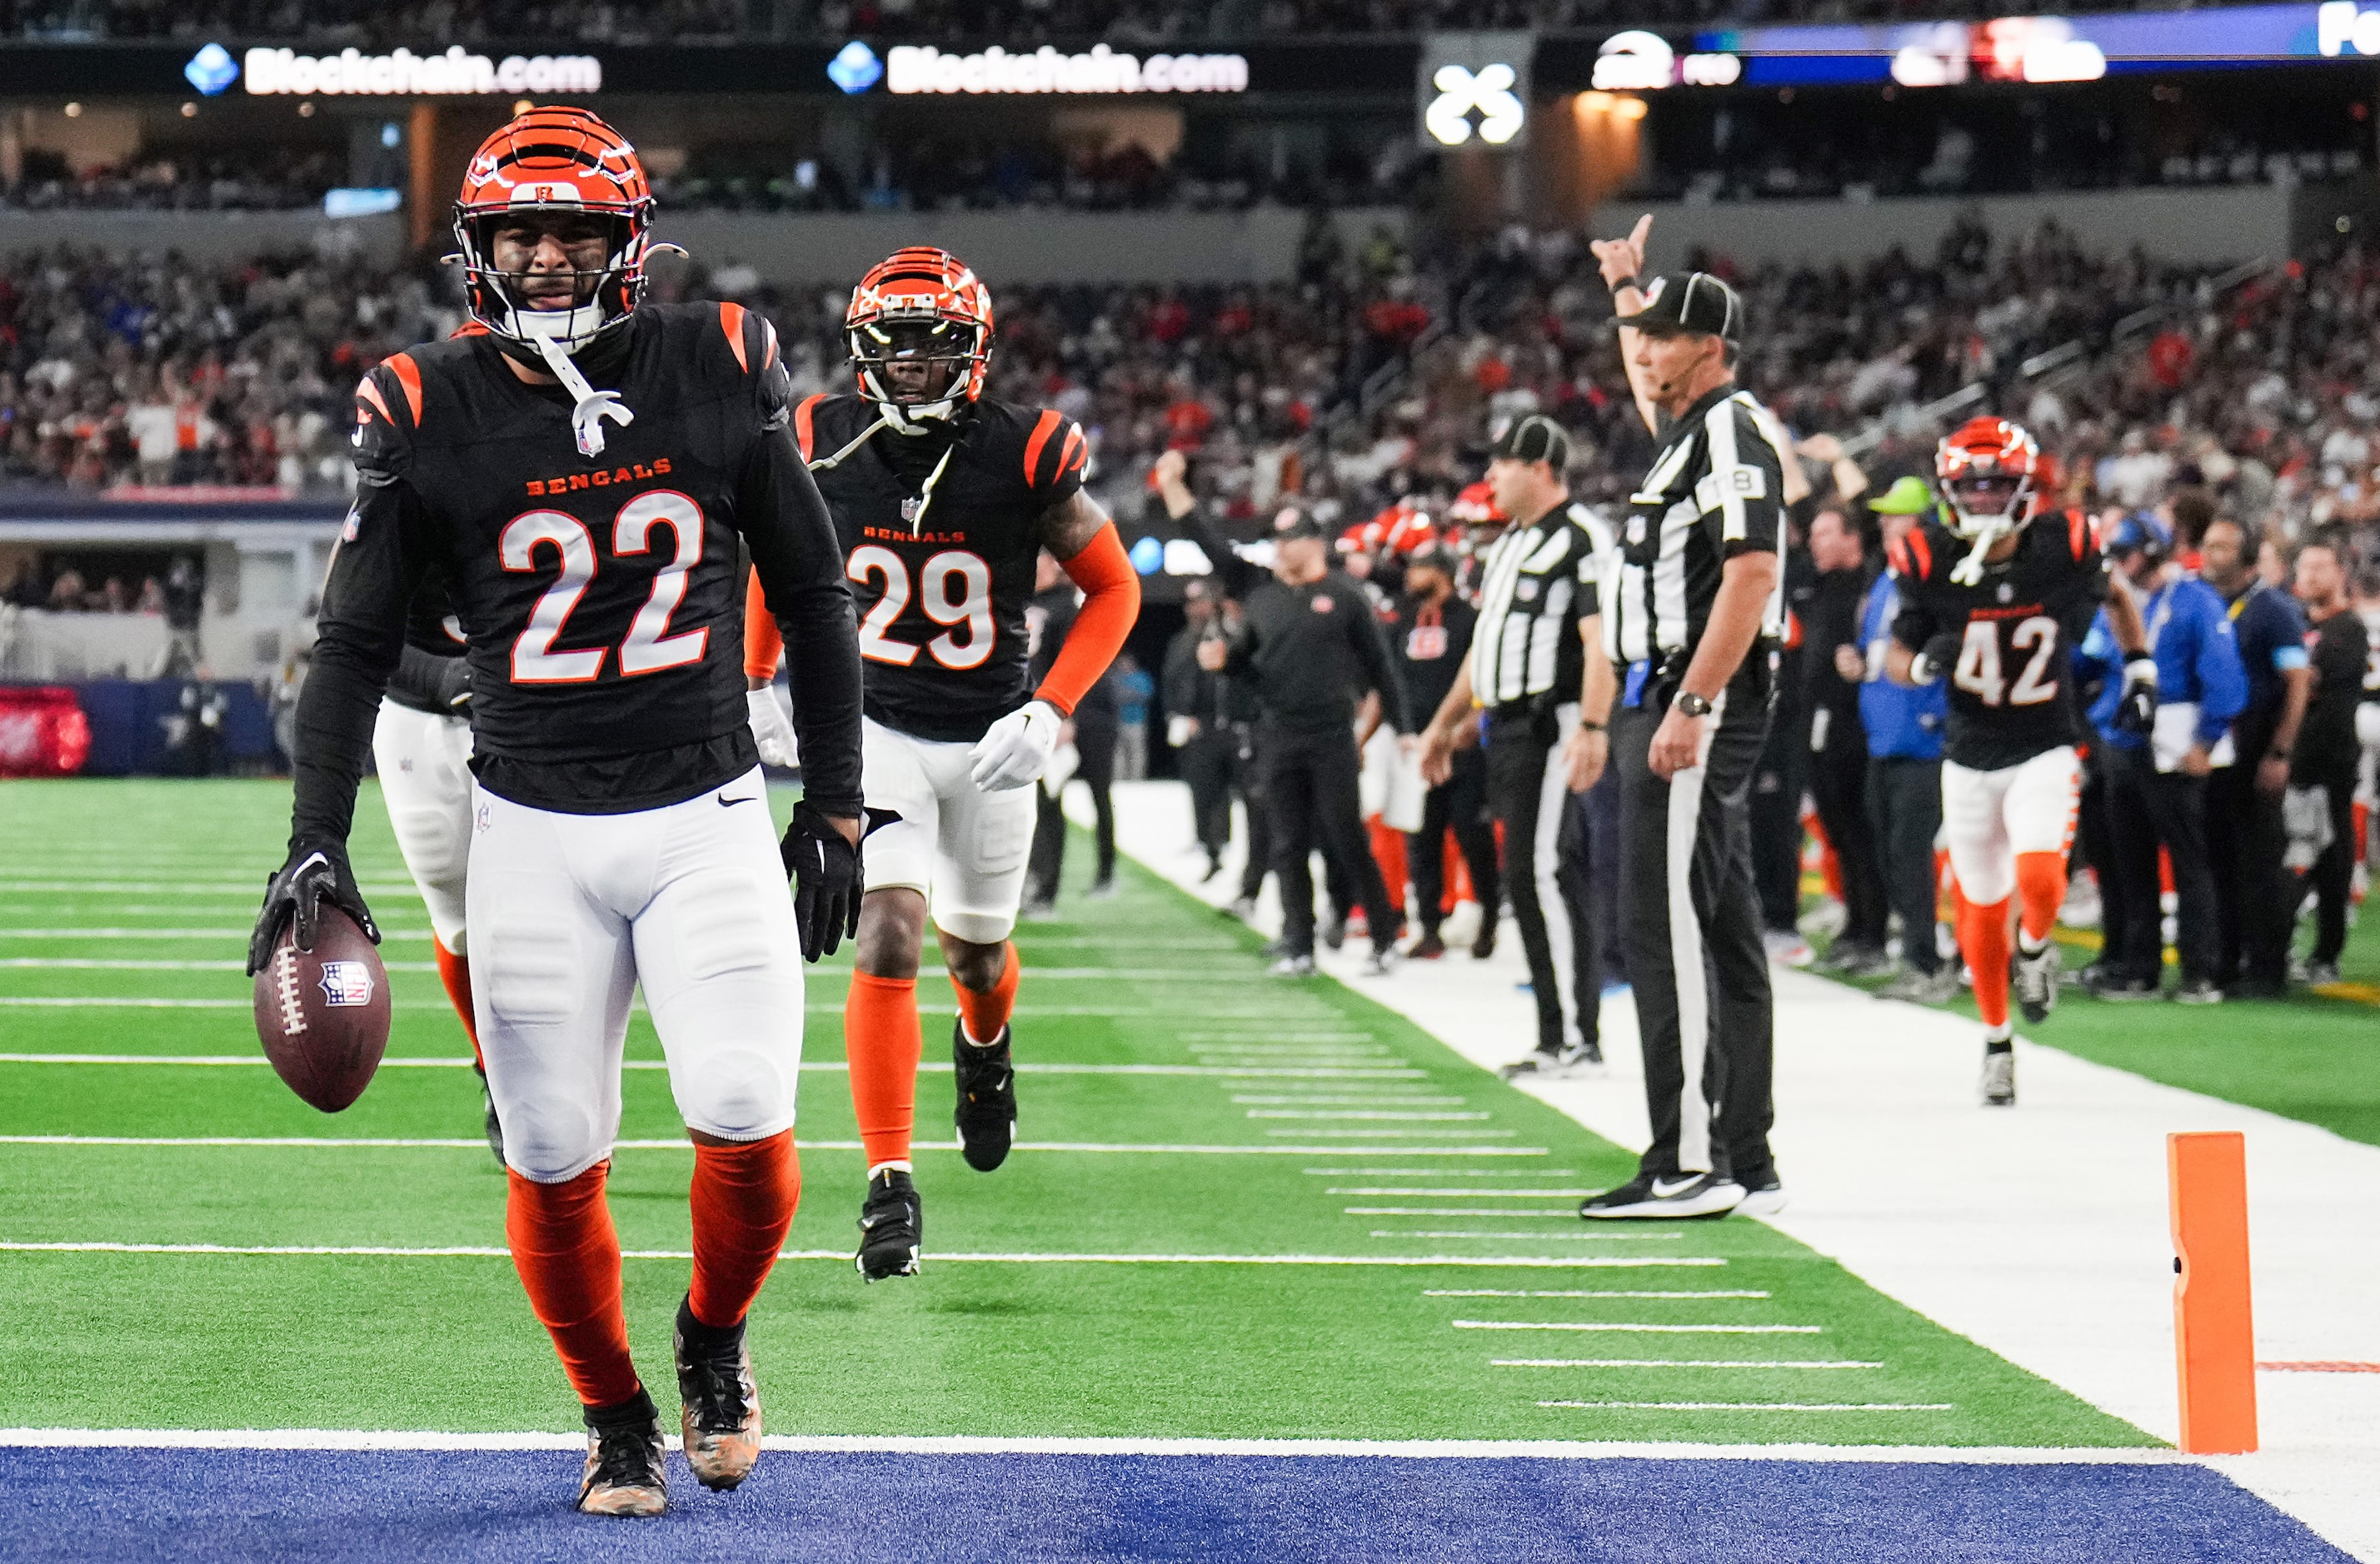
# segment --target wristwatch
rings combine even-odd
[[[1709,699],[1693,692],[1682,692],[1673,699],[1672,706],[1674,709],[1691,718],[1700,718],[1709,715],[1713,709],[1712,703]]]

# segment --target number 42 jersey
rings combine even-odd
[[[1987,566],[1973,587],[1954,583],[1949,575],[1973,546],[1929,519],[1893,550],[1893,563],[1901,578],[1902,609],[1892,628],[1896,638],[1914,651],[1945,632],[1960,637],[1960,649],[1950,671],[1945,758],[1969,770],[1997,771],[2084,736],[2073,687],[2072,655],[2107,591],[2107,569],[2088,518],[2079,513],[2038,516],[2019,534],[2017,550],[2006,560]]]

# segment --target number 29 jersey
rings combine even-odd
[[[2088,518],[2079,512],[2041,515],[2020,532],[2017,549],[2006,561],[1988,566],[1973,587],[1953,583],[1949,574],[1973,547],[1929,518],[1891,552],[1901,580],[1902,609],[1892,628],[1896,638],[1914,651],[1943,632],[1960,637],[1960,649],[1950,671],[1945,758],[1968,770],[1998,770],[2081,739],[2084,734],[2073,688],[2072,656],[2107,590],[2107,568]]]
[[[911,438],[883,428],[814,477],[834,521],[859,619],[865,713],[881,725],[931,742],[971,742],[1030,697],[1030,647],[1026,607],[1034,591],[1041,517],[1082,487],[1088,450],[1081,429],[1062,414],[986,398],[953,438],[942,430]],[[878,421],[876,406],[856,395],[815,395],[796,406],[793,428],[806,458],[832,459]]]

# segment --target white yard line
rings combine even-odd
[[[2247,1134],[2259,1358],[2380,1361],[2380,1219],[2362,1192],[2380,1186],[2380,1150],[2291,1120],[2154,1083],[2021,1040],[2019,1109],[1986,1112],[1974,1100],[1981,1029],[1957,1014],[1886,1002],[1803,974],[1773,968],[1777,998],[1776,1151],[1793,1204],[1770,1223],[1946,1328],[2164,1439],[2178,1436],[2164,1135],[2172,1131],[2239,1129]],[[2380,1375],[2260,1375],[2262,1453],[2207,1461],[2359,1558],[2380,1558]],[[1406,963],[1386,979],[1360,976],[1352,957],[1321,952],[1322,967],[1490,1069],[1524,1052],[1535,1036],[1517,940],[1507,939],[1494,959]],[[1622,1146],[1643,1146],[1647,1132],[1633,1007],[1623,996],[1602,1006],[1607,1077],[1522,1087]],[[1188,810],[1177,783],[1128,783],[1116,788],[1119,841],[1127,854],[1204,900],[1188,849]],[[2056,1016],[2037,1030],[2054,1042]]]
[[[1773,1324],[1658,1324],[1636,1322],[1519,1322],[1457,1320],[1451,1323],[1455,1329],[1502,1331],[1543,1331],[1597,1333],[1767,1335],[1772,1334],[1820,1334],[1824,1328],[1817,1326]]]
[[[483,1137],[332,1137],[138,1136],[0,1134],[0,1146],[80,1146],[455,1149],[487,1147]],[[1115,1143],[1017,1143],[1014,1151],[1099,1154],[1217,1155],[1317,1155],[1331,1148],[1312,1146]],[[1543,1147],[1400,1147],[1406,1156],[1544,1156]],[[613,1150],[690,1150],[690,1143],[681,1139],[624,1139],[613,1142]],[[801,1140],[795,1143],[801,1150],[862,1150],[859,1140]],[[917,1151],[953,1152],[961,1149],[953,1144],[919,1141]],[[1453,1234],[1448,1236],[1524,1236],[1520,1234]]]
[[[1809,1403],[1789,1402],[1710,1402],[1550,1400],[1536,1402],[1542,1408],[1582,1409],[1648,1410],[1694,1412],[1946,1412],[1955,1410],[1953,1403]]]
[[[1497,1256],[1358,1256],[1297,1254],[1277,1255],[1088,1253],[1011,1253],[926,1252],[923,1258],[936,1263],[1041,1265],[1154,1265],[1500,1269],[1560,1269],[1604,1268],[1619,1262],[1572,1256],[1517,1255]],[[0,1241],[0,1253],[108,1254],[207,1256],[449,1258],[510,1258],[510,1249],[499,1246],[239,1245],[91,1241]],[[781,1251],[780,1260],[851,1262],[851,1255],[844,1250]],[[1687,1267],[1724,1266],[1725,1260],[1709,1257],[1678,1257],[1628,1264]],[[692,1251],[625,1250],[625,1259],[691,1261]]]
[[[1519,1290],[1479,1289],[1430,1289],[1423,1291],[1425,1297],[1571,1298],[1599,1298],[1683,1300],[1733,1299],[1738,1300],[1767,1300],[1773,1295],[1767,1290],[1641,1291]]]
[[[2011,1449],[1877,1445],[1636,1443],[1546,1440],[1379,1440],[1042,1437],[1007,1438],[975,1436],[766,1436],[761,1442],[769,1449],[824,1454],[880,1453],[942,1455],[1031,1454],[1075,1456],[1738,1461],[2008,1466],[2177,1464],[2184,1459],[2166,1450],[2135,1448]],[[249,1450],[401,1451],[584,1450],[585,1433],[532,1431],[479,1434],[321,1429],[193,1430],[22,1428],[0,1430],[0,1448],[45,1449],[125,1448]]]
[[[1140,1075],[1212,1077],[1236,1079],[1342,1079],[1423,1073],[1419,1072],[1350,1072],[1293,1068],[1227,1067],[1142,1064],[1026,1063],[1014,1067],[1022,1074]],[[259,1055],[171,1055],[0,1052],[0,1064],[211,1067],[262,1067],[271,1061]],[[473,1068],[475,1061],[468,1057],[444,1058],[390,1057],[382,1059],[381,1068]],[[848,1070],[844,1061],[805,1061],[799,1067],[802,1071],[841,1073]],[[663,1061],[624,1061],[623,1070],[661,1073],[669,1067]],[[919,1065],[920,1072],[949,1073],[955,1068],[950,1063],[926,1061]]]
[[[1491,1359],[1490,1367],[1551,1369],[1586,1368],[1590,1369],[1689,1368],[1738,1371],[1748,1370],[1876,1370],[1886,1366],[1879,1362],[1816,1360],[1803,1361],[1736,1360],[1597,1359]]]

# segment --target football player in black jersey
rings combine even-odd
[[[393,832],[431,920],[436,968],[471,1043],[475,1069],[482,1083],[484,1129],[492,1153],[503,1163],[501,1123],[485,1082],[470,985],[466,919],[467,867],[471,832],[469,684],[465,636],[443,579],[426,578],[407,612],[404,649],[382,701],[373,734],[373,757]]]
[[[2066,867],[2079,798],[2081,714],[2073,693],[2072,655],[2104,600],[2124,657],[2126,720],[2145,726],[2155,705],[2155,672],[2138,610],[2127,590],[2111,585],[2090,519],[2079,511],[2042,517],[2045,462],[2028,432],[2007,419],[1978,416],[1940,442],[1936,457],[1940,493],[1936,516],[1908,535],[1893,555],[1904,602],[1886,660],[1889,677],[1917,685],[1949,674],[1949,719],[1942,776],[1945,830],[1959,893],[1957,934],[1987,1032],[1981,1093],[1989,1106],[2014,1104],[2013,1061],[2009,1013],[2010,898],[2018,904],[2014,987],[2027,1022],[2044,1020],[2057,999],[2058,958],[2051,935],[2066,892]]]
[[[551,1334],[590,1429],[578,1507],[596,1513],[652,1515],[665,1506],[662,1423],[628,1352],[617,1241],[604,1199],[630,999],[641,984],[693,1146],[693,1282],[676,1315],[675,1352],[686,1459],[706,1486],[734,1487],[757,1461],[761,1419],[743,1323],[789,1228],[799,1187],[792,1138],[803,1006],[800,959],[834,947],[856,912],[860,806],[859,672],[854,617],[831,522],[790,433],[790,386],[771,328],[735,305],[641,303],[652,200],[632,146],[585,110],[540,107],[494,132],[472,160],[455,214],[470,310],[487,332],[417,347],[377,365],[358,387],[358,494],[326,585],[313,663],[297,714],[293,833],[249,946],[253,972],[292,921],[303,944],[328,902],[374,935],[344,848],[382,691],[402,659],[408,607],[433,571],[448,582],[468,642],[475,787],[466,900],[479,1034],[505,1139],[508,1244],[534,1312]],[[747,551],[792,651],[808,782],[790,831],[776,847],[739,674],[741,551]]]
[[[844,323],[858,394],[805,399],[793,421],[836,526],[859,611],[866,693],[867,881],[844,1032],[855,1109],[869,1167],[856,1267],[867,1279],[916,1273],[922,1231],[910,1157],[921,1030],[915,985],[929,910],[959,1003],[953,1035],[958,1135],[969,1165],[986,1172],[1001,1165],[1012,1143],[1015,1112],[1009,1020],[1019,973],[1013,943],[1035,819],[1034,786],[1079,702],[1099,680],[1138,617],[1139,582],[1107,515],[1081,488],[1088,454],[1084,431],[1062,414],[984,397],[993,324],[990,291],[958,258],[932,248],[905,248],[871,270],[855,290]],[[1045,548],[1087,597],[1045,678],[1030,682],[1026,603]],[[766,615],[747,614],[747,668],[756,702],[767,700],[779,653]]]

